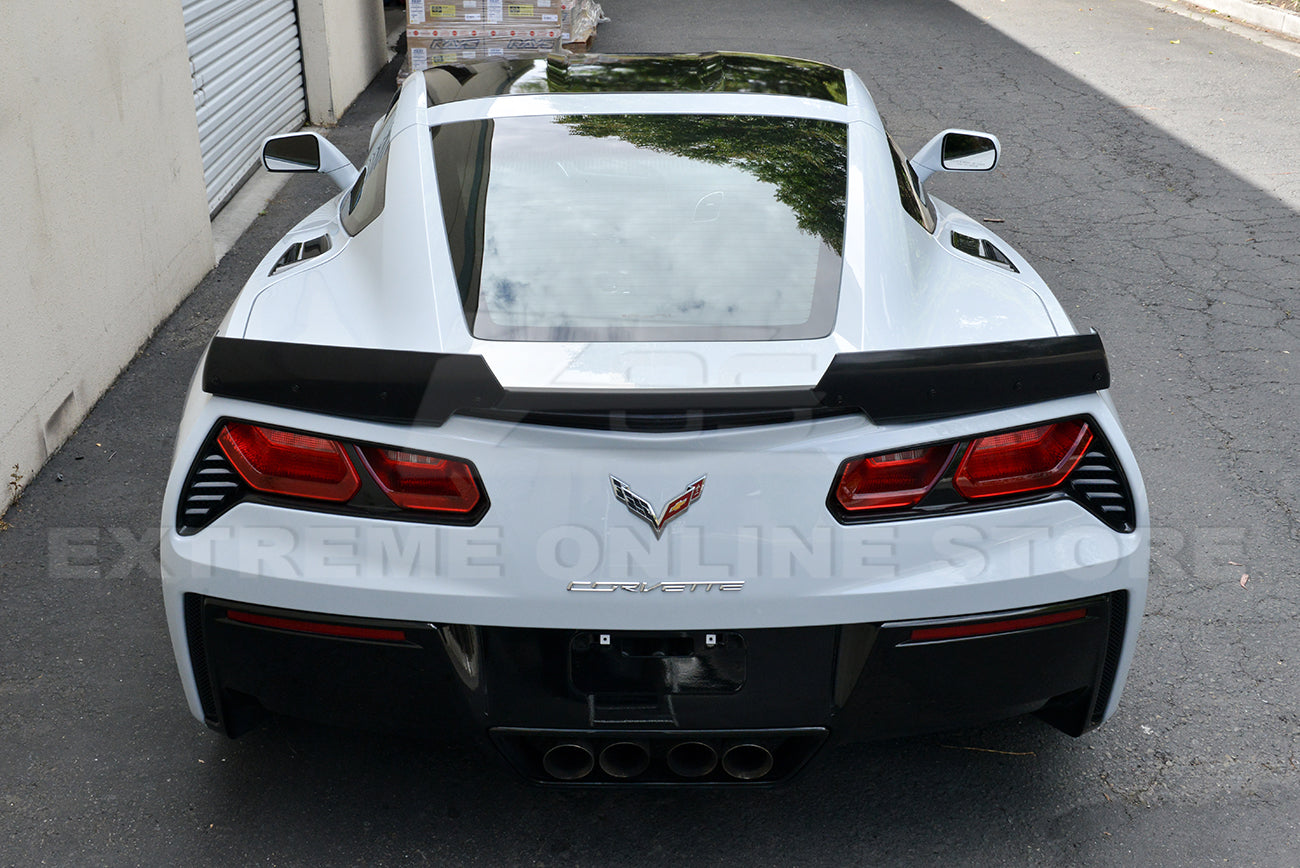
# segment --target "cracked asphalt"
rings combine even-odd
[[[1003,163],[991,177],[938,176],[930,190],[995,228],[1039,268],[1079,325],[1100,330],[1112,359],[1113,392],[1144,472],[1153,512],[1153,577],[1139,649],[1118,714],[1104,728],[1074,741],[1033,720],[841,750],[790,786],[770,791],[555,792],[524,787],[466,746],[444,746],[285,723],[232,742],[189,719],[163,623],[155,557],[158,509],[183,392],[199,353],[243,279],[277,237],[331,192],[324,178],[296,178],[165,325],[5,517],[0,550],[0,864],[283,864],[632,865],[656,864],[1123,865],[1300,865],[1300,480],[1296,466],[1300,328],[1299,59],[1131,0],[1093,0],[1095,8],[1057,0],[981,0],[706,4],[608,2],[597,45],[605,51],[734,49],[804,56],[854,68],[866,81],[895,137],[911,151],[947,125],[989,130],[1003,139]],[[391,66],[330,136],[355,159],[392,91]]]

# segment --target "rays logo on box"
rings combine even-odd
[[[555,47],[555,39],[537,38],[514,38],[507,41],[506,50],[533,51],[548,51]]]
[[[615,497],[627,506],[629,512],[643,519],[651,526],[657,539],[661,538],[666,524],[687,510],[691,504],[700,498],[706,476],[702,476],[688,486],[682,494],[672,500],[665,506],[661,515],[657,515],[649,501],[632,491],[626,483],[611,474],[610,479]]]

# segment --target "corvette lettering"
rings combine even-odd
[[[745,584],[743,580],[731,581],[685,582],[656,582],[576,581],[569,583],[566,590],[572,592],[612,593],[622,591],[641,594],[658,592],[669,593],[679,593],[708,592],[716,590],[720,592],[740,592]]]
[[[657,515],[649,501],[632,491],[628,485],[611,474],[610,479],[616,499],[625,504],[629,512],[646,521],[651,527],[657,539],[661,538],[667,523],[686,511],[692,503],[700,498],[706,477],[702,476],[688,486],[684,492],[672,500],[665,506],[661,515]]]

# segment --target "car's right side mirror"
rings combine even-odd
[[[262,151],[262,163],[269,172],[319,172],[327,175],[343,190],[349,189],[358,177],[358,171],[342,152],[324,137],[314,132],[299,132],[273,136],[265,140]]]
[[[949,129],[937,135],[917,152],[910,162],[920,181],[924,181],[937,171],[989,171],[996,167],[1000,154],[1000,144],[997,138],[987,133],[955,129]]]

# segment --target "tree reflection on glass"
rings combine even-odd
[[[843,70],[816,62],[768,55],[720,52],[701,54],[672,54],[628,57],[613,55],[565,56],[553,55],[547,60],[546,79],[551,93],[579,92],[588,93],[613,92],[704,92],[777,94],[813,98],[848,104]]]
[[[572,134],[600,138],[617,138],[641,148],[704,162],[737,167],[775,188],[775,197],[794,212],[800,229],[815,236],[841,255],[846,201],[847,127],[841,123],[802,118],[720,115],[585,115],[557,117],[556,121],[567,126]]]

